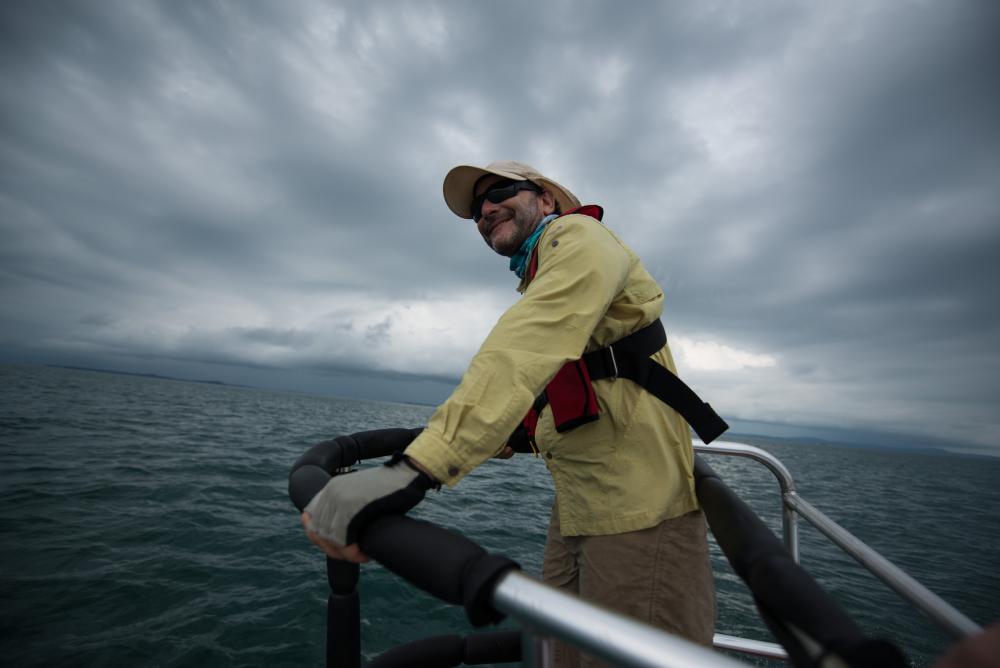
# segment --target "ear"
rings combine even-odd
[[[538,195],[541,202],[541,210],[544,217],[556,211],[556,201],[554,195],[547,189]]]

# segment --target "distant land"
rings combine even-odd
[[[82,366],[53,364],[46,364],[47,367],[120,375],[186,382],[238,387],[248,387],[250,386],[236,385],[216,380],[209,380],[182,378],[150,373],[131,372]]]
[[[297,394],[307,394],[317,396],[334,396],[326,394],[320,395],[314,392],[284,389],[277,389],[268,387],[226,382],[218,380],[198,379],[173,376],[161,374],[144,372],[132,372],[112,369],[74,365],[48,363],[41,365],[47,367],[92,372],[98,373],[183,382],[187,382],[250,389],[254,389],[277,392],[291,392]],[[410,401],[386,401],[389,403],[433,407],[437,404],[432,404]],[[369,399],[360,399],[352,397],[338,397],[354,401],[369,401]]]
[[[894,445],[882,445],[870,443],[838,441],[812,437],[789,437],[767,436],[758,434],[732,433],[728,432],[718,439],[724,441],[731,440],[750,445],[765,447],[769,444],[776,443],[794,445],[802,445],[808,447],[834,447],[854,449],[915,454],[961,456],[989,456],[972,454],[965,451],[959,452],[942,447]]]

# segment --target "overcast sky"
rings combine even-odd
[[[682,375],[727,418],[908,434],[990,448],[1000,447],[1000,4],[991,0],[850,2],[114,2],[5,2],[0,5],[0,343],[3,361],[71,363],[347,395],[434,403],[445,398],[500,313],[518,297],[506,260],[489,251],[470,223],[452,216],[441,197],[442,176],[454,165],[512,158],[530,163],[606,210],[605,220],[640,256],[667,293],[664,320]]]

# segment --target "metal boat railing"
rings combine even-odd
[[[798,494],[791,474],[778,458],[764,450],[750,445],[731,443],[697,444],[693,448],[700,453],[737,456],[751,459],[762,464],[774,474],[780,486],[782,502],[782,529],[785,545],[795,561],[799,563],[799,544],[796,518],[799,514],[830,540],[917,609],[954,637],[959,638],[982,630],[980,626],[928,589],[880,554],[821,512]]]
[[[595,655],[625,666],[726,666],[741,665],[715,653],[706,654],[702,648],[610,612],[588,605],[579,605],[579,600],[548,588],[518,573],[511,573],[498,583],[494,596],[497,607],[519,622],[525,630],[524,665],[543,666],[545,634],[558,637]],[[782,533],[784,543],[795,562],[799,563],[799,538],[797,520],[799,514],[844,551],[942,628],[957,638],[981,631],[981,627],[900,569],[798,495],[792,474],[777,457],[755,446],[732,443],[718,443],[710,445],[697,444],[694,449],[699,453],[747,458],[764,465],[778,480],[782,502]],[[787,661],[788,655],[782,646],[776,643],[716,633],[714,639],[714,648],[749,655]]]
[[[556,637],[614,665],[630,668],[739,668],[744,665],[716,652],[632,619],[596,606],[539,582],[517,571],[511,571],[502,577],[493,593],[493,605],[517,622],[522,629],[522,665],[537,668],[548,666],[550,637]]]
[[[675,668],[700,666],[727,668],[742,665],[727,656],[554,589],[504,565],[505,558],[488,554],[469,540],[439,527],[403,516],[377,519],[361,537],[362,549],[393,572],[449,603],[464,604],[474,626],[482,625],[484,610],[500,611],[519,624],[522,666],[548,666],[547,645],[556,637],[617,666],[632,668]],[[981,631],[980,627],[800,497],[790,472],[776,457],[757,447],[734,443],[721,443],[695,446],[697,453],[745,457],[765,465],[778,479],[782,500],[782,542],[748,508],[736,525],[757,524],[773,544],[772,554],[779,554],[781,572],[800,570],[797,518],[800,514],[833,542],[957,639]],[[383,456],[409,442],[419,430],[386,430],[361,433],[318,444],[295,463],[288,487],[293,501],[301,509],[330,476],[363,459]],[[357,565],[328,560],[331,593],[329,601],[327,661],[330,666],[357,666],[360,654],[358,621]],[[789,660],[789,652],[776,643],[715,633],[714,648],[748,655]],[[510,633],[469,635],[461,643],[495,644],[517,642]],[[713,470],[698,461],[699,497],[705,481],[720,482]],[[400,553],[399,544],[447,546],[447,549],[424,547],[424,554]],[[802,659],[802,647],[811,644],[788,640],[787,633],[782,641]],[[718,486],[706,500],[706,512],[719,501]],[[445,569],[441,563],[441,554],[460,555]],[[775,602],[766,598],[756,600],[762,614]],[[404,663],[376,660],[372,665],[409,665],[403,646]],[[353,619],[350,630],[333,619],[335,615]],[[797,636],[803,632],[792,625],[783,627]],[[770,608],[770,624],[781,611]],[[459,582],[451,574],[456,572],[466,573]],[[715,537],[726,552],[726,544],[719,534]],[[784,590],[781,601],[795,590]],[[733,568],[740,569],[727,550]],[[818,605],[827,595],[819,591]],[[733,493],[722,484],[723,495]],[[833,612],[832,624],[842,613]]]

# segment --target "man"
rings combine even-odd
[[[525,164],[503,160],[484,167],[458,166],[444,180],[445,203],[460,217],[474,220],[485,242],[499,254],[510,258],[510,267],[520,279],[521,299],[504,313],[479,350],[452,396],[436,410],[424,431],[389,465],[334,479],[309,505],[302,517],[310,538],[333,558],[366,561],[354,541],[365,520],[388,506],[401,513],[418,503],[426,489],[440,483],[451,485],[492,456],[510,456],[508,438],[528,414],[519,438],[541,455],[553,478],[556,494],[544,557],[543,576],[548,583],[700,643],[711,645],[714,622],[714,594],[705,525],[694,491],[692,449],[688,423],[649,388],[619,376],[618,365],[629,366],[627,343],[650,332],[660,332],[651,349],[633,354],[635,364],[654,362],[665,377],[675,368],[659,323],[663,292],[630,249],[600,222],[600,206],[583,207],[569,190]],[[557,665],[576,665],[579,659],[571,648],[557,647]],[[617,358],[605,350],[613,343],[618,347]],[[602,359],[611,370],[600,373]]]

